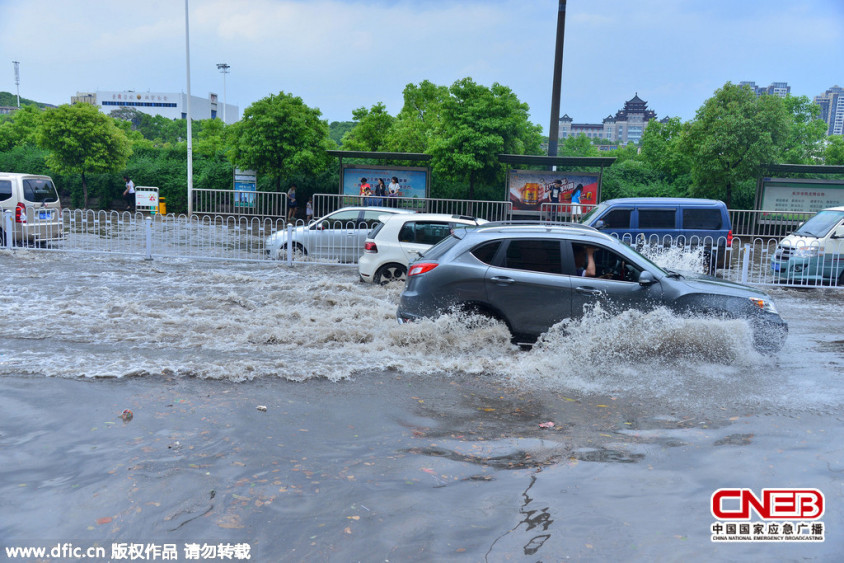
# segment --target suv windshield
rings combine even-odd
[[[839,211],[825,210],[820,212],[810,219],[793,233],[797,235],[819,238],[825,237],[830,231],[844,216],[844,211]]]
[[[55,188],[51,181],[46,179],[25,179],[23,182],[23,195],[25,200],[33,202],[54,202],[58,200],[58,196]]]

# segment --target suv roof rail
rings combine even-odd
[[[562,227],[567,228],[574,228],[589,231],[599,231],[595,228],[581,223],[567,222],[548,222],[532,220],[509,220],[505,221],[497,221],[484,224],[481,228],[486,229],[502,227],[533,227],[549,229]]]

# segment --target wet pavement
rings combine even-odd
[[[785,349],[775,357],[758,356],[745,341],[745,327],[724,321],[691,322],[659,314],[588,318],[575,339],[555,335],[529,353],[508,346],[499,326],[468,332],[454,318],[402,328],[392,318],[399,289],[359,285],[350,269],[138,261],[20,252],[0,255],[0,267],[20,296],[0,314],[5,328],[0,353],[0,547],[23,545],[150,543],[248,544],[253,561],[563,561],[839,560],[844,544],[842,406],[844,402],[844,295],[836,290],[776,290],[773,295],[791,330]],[[718,488],[817,488],[825,494],[825,542],[712,542],[710,498]]]

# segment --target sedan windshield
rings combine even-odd
[[[838,222],[844,219],[844,211],[839,211],[825,210],[820,212],[809,220],[796,230],[794,234],[804,236],[819,238],[825,237]]]

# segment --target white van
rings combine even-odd
[[[0,247],[6,247],[8,241],[15,245],[24,245],[39,244],[62,239],[62,221],[60,201],[53,180],[48,176],[17,173],[0,172]],[[11,232],[11,238],[7,232],[9,228]]]
[[[771,269],[776,280],[791,283],[817,283],[830,282],[844,287],[844,206],[825,209],[807,221],[794,232],[781,241],[771,259]]]

